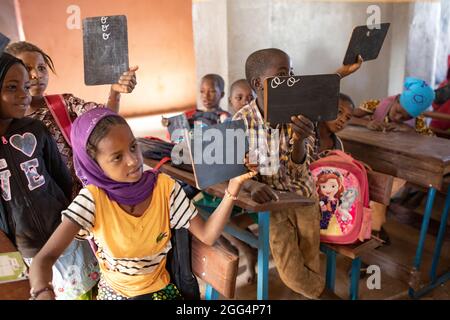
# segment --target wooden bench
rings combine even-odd
[[[234,298],[236,283],[236,279],[238,271],[239,257],[234,253],[216,243],[212,246],[208,246],[193,236],[192,237],[192,250],[191,254],[192,258],[192,269],[195,275],[207,283],[207,284],[225,297],[230,299]],[[206,292],[205,296],[210,296],[212,292]]]
[[[340,254],[352,260],[352,264],[350,276],[350,281],[349,298],[353,301],[358,299],[359,284],[361,264],[361,256],[377,248],[382,245],[382,240],[375,238],[368,239],[370,240],[349,245],[341,245],[322,243],[321,245],[321,249],[326,255],[326,287],[334,292],[335,287],[336,265],[336,255]],[[370,200],[384,205],[389,205],[393,180],[392,176],[373,171],[368,171],[369,193]]]

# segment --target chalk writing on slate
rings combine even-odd
[[[290,123],[292,116],[302,115],[313,121],[329,121],[337,118],[340,85],[340,77],[336,74],[326,74],[322,75],[292,76],[266,78],[264,84],[264,120],[269,123],[274,125],[282,123]]]
[[[373,60],[377,58],[382,46],[390,25],[390,23],[383,23],[374,28],[370,29],[365,25],[359,26],[354,28],[345,56],[343,63],[344,65],[348,65],[357,62],[358,55],[362,55],[363,61]]]
[[[0,34],[0,54],[3,53],[4,50],[8,44],[10,40],[10,39],[1,33]]]
[[[123,73],[129,69],[128,54],[127,21],[126,16],[122,15],[114,16],[92,17],[83,20],[83,39],[84,61],[84,73],[85,85],[115,84]]]

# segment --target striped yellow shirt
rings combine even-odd
[[[171,228],[189,228],[189,222],[198,213],[192,203],[187,197],[180,185],[166,175],[159,174],[152,196],[151,203],[142,216],[136,217],[129,214],[121,208],[117,202],[111,201],[103,190],[97,187],[90,185],[81,190],[67,210],[63,211],[63,217],[70,219],[82,228],[77,236],[84,238],[93,237],[98,247],[96,254],[99,263],[102,276],[110,287],[122,295],[132,297],[161,290],[169,284],[170,278],[165,266],[167,254],[171,248],[170,233]]]

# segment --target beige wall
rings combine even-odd
[[[52,75],[47,93],[58,93],[69,92],[87,100],[105,103],[109,90],[109,86],[84,86],[82,46],[82,29],[67,29],[66,22],[70,15],[66,11],[69,5],[77,5],[81,10],[81,18],[96,16],[123,14],[127,16],[128,28],[129,56],[130,65],[139,65],[138,78],[138,85],[132,94],[122,96],[121,112],[123,115],[152,114],[180,110],[195,105],[195,64],[191,10],[192,4],[190,0],[132,0],[122,1],[100,0],[19,0],[26,40],[39,46],[51,56],[56,66],[57,76]]]

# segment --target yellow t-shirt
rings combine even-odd
[[[117,202],[110,200],[102,189],[92,185],[86,186],[74,200],[67,210],[63,211],[63,215],[83,227],[77,236],[85,238],[89,236],[93,236],[98,247],[96,255],[98,259],[102,276],[110,287],[122,295],[129,297],[151,293],[162,289],[169,284],[170,278],[165,266],[167,253],[171,250],[170,235],[170,228],[189,228],[189,222],[197,213],[196,209],[187,197],[179,184],[165,174],[159,174],[148,209],[139,217],[132,216],[122,209]]]

